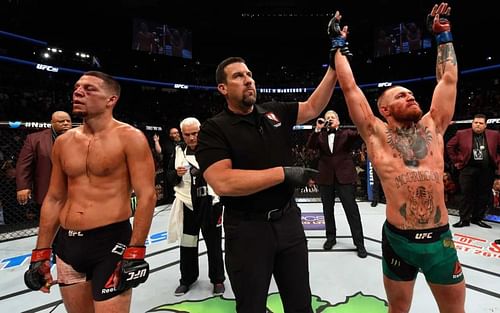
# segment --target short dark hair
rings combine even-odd
[[[377,91],[377,107],[380,107],[380,100],[387,91],[396,87],[401,87],[398,85],[390,85],[392,86],[384,87],[380,87]]]
[[[475,114],[473,118],[473,119],[480,118],[485,119],[483,120],[487,121],[487,118],[485,114],[479,113],[477,114]]]
[[[217,84],[221,83],[225,83],[227,78],[225,72],[225,67],[231,64],[236,63],[246,63],[244,59],[240,57],[229,57],[224,60],[217,66],[216,73],[216,82]]]
[[[93,76],[102,79],[107,87],[110,88],[119,98],[121,91],[121,87],[117,80],[116,80],[110,75],[103,72],[97,71],[88,71],[83,74],[84,75],[89,76]]]

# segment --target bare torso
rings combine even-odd
[[[130,204],[131,182],[124,149],[126,143],[126,133],[132,126],[115,121],[113,126],[104,132],[97,134],[85,134],[82,126],[75,129],[65,137],[60,150],[60,157],[62,169],[67,178],[67,198],[59,216],[61,226],[66,229],[75,230],[86,230],[110,224],[128,219],[131,215]]]
[[[366,140],[368,155],[381,181],[387,201],[386,214],[388,222],[400,229],[426,229],[438,227],[448,223],[448,215],[444,200],[444,192],[443,179],[444,163],[443,154],[444,144],[442,136],[437,133],[434,123],[428,115],[423,117],[416,126],[406,130],[393,131],[380,121],[378,125],[380,129]]]

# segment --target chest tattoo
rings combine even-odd
[[[407,167],[419,167],[419,161],[425,158],[429,151],[428,146],[433,138],[427,127],[418,124],[408,128],[397,128],[394,130],[387,128],[386,132],[387,134],[387,142],[391,147],[397,151]]]

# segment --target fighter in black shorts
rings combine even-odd
[[[59,286],[66,286],[85,281],[92,280],[92,292],[94,300],[99,301],[105,300],[123,292],[124,290],[118,291],[113,285],[113,281],[117,264],[121,261],[123,253],[130,239],[131,233],[131,226],[128,220],[87,231],[74,231],[61,228],[56,238],[55,252],[57,259],[56,265],[57,269]]]

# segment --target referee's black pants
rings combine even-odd
[[[236,312],[241,313],[261,313],[266,312],[266,304],[271,279],[273,275],[277,285],[285,313],[312,313],[311,302],[311,292],[309,282],[308,257],[307,243],[301,220],[301,215],[299,209],[294,202],[287,211],[278,220],[268,221],[263,218],[246,218],[226,207],[224,215],[225,243],[225,255],[226,267],[236,301]]]

